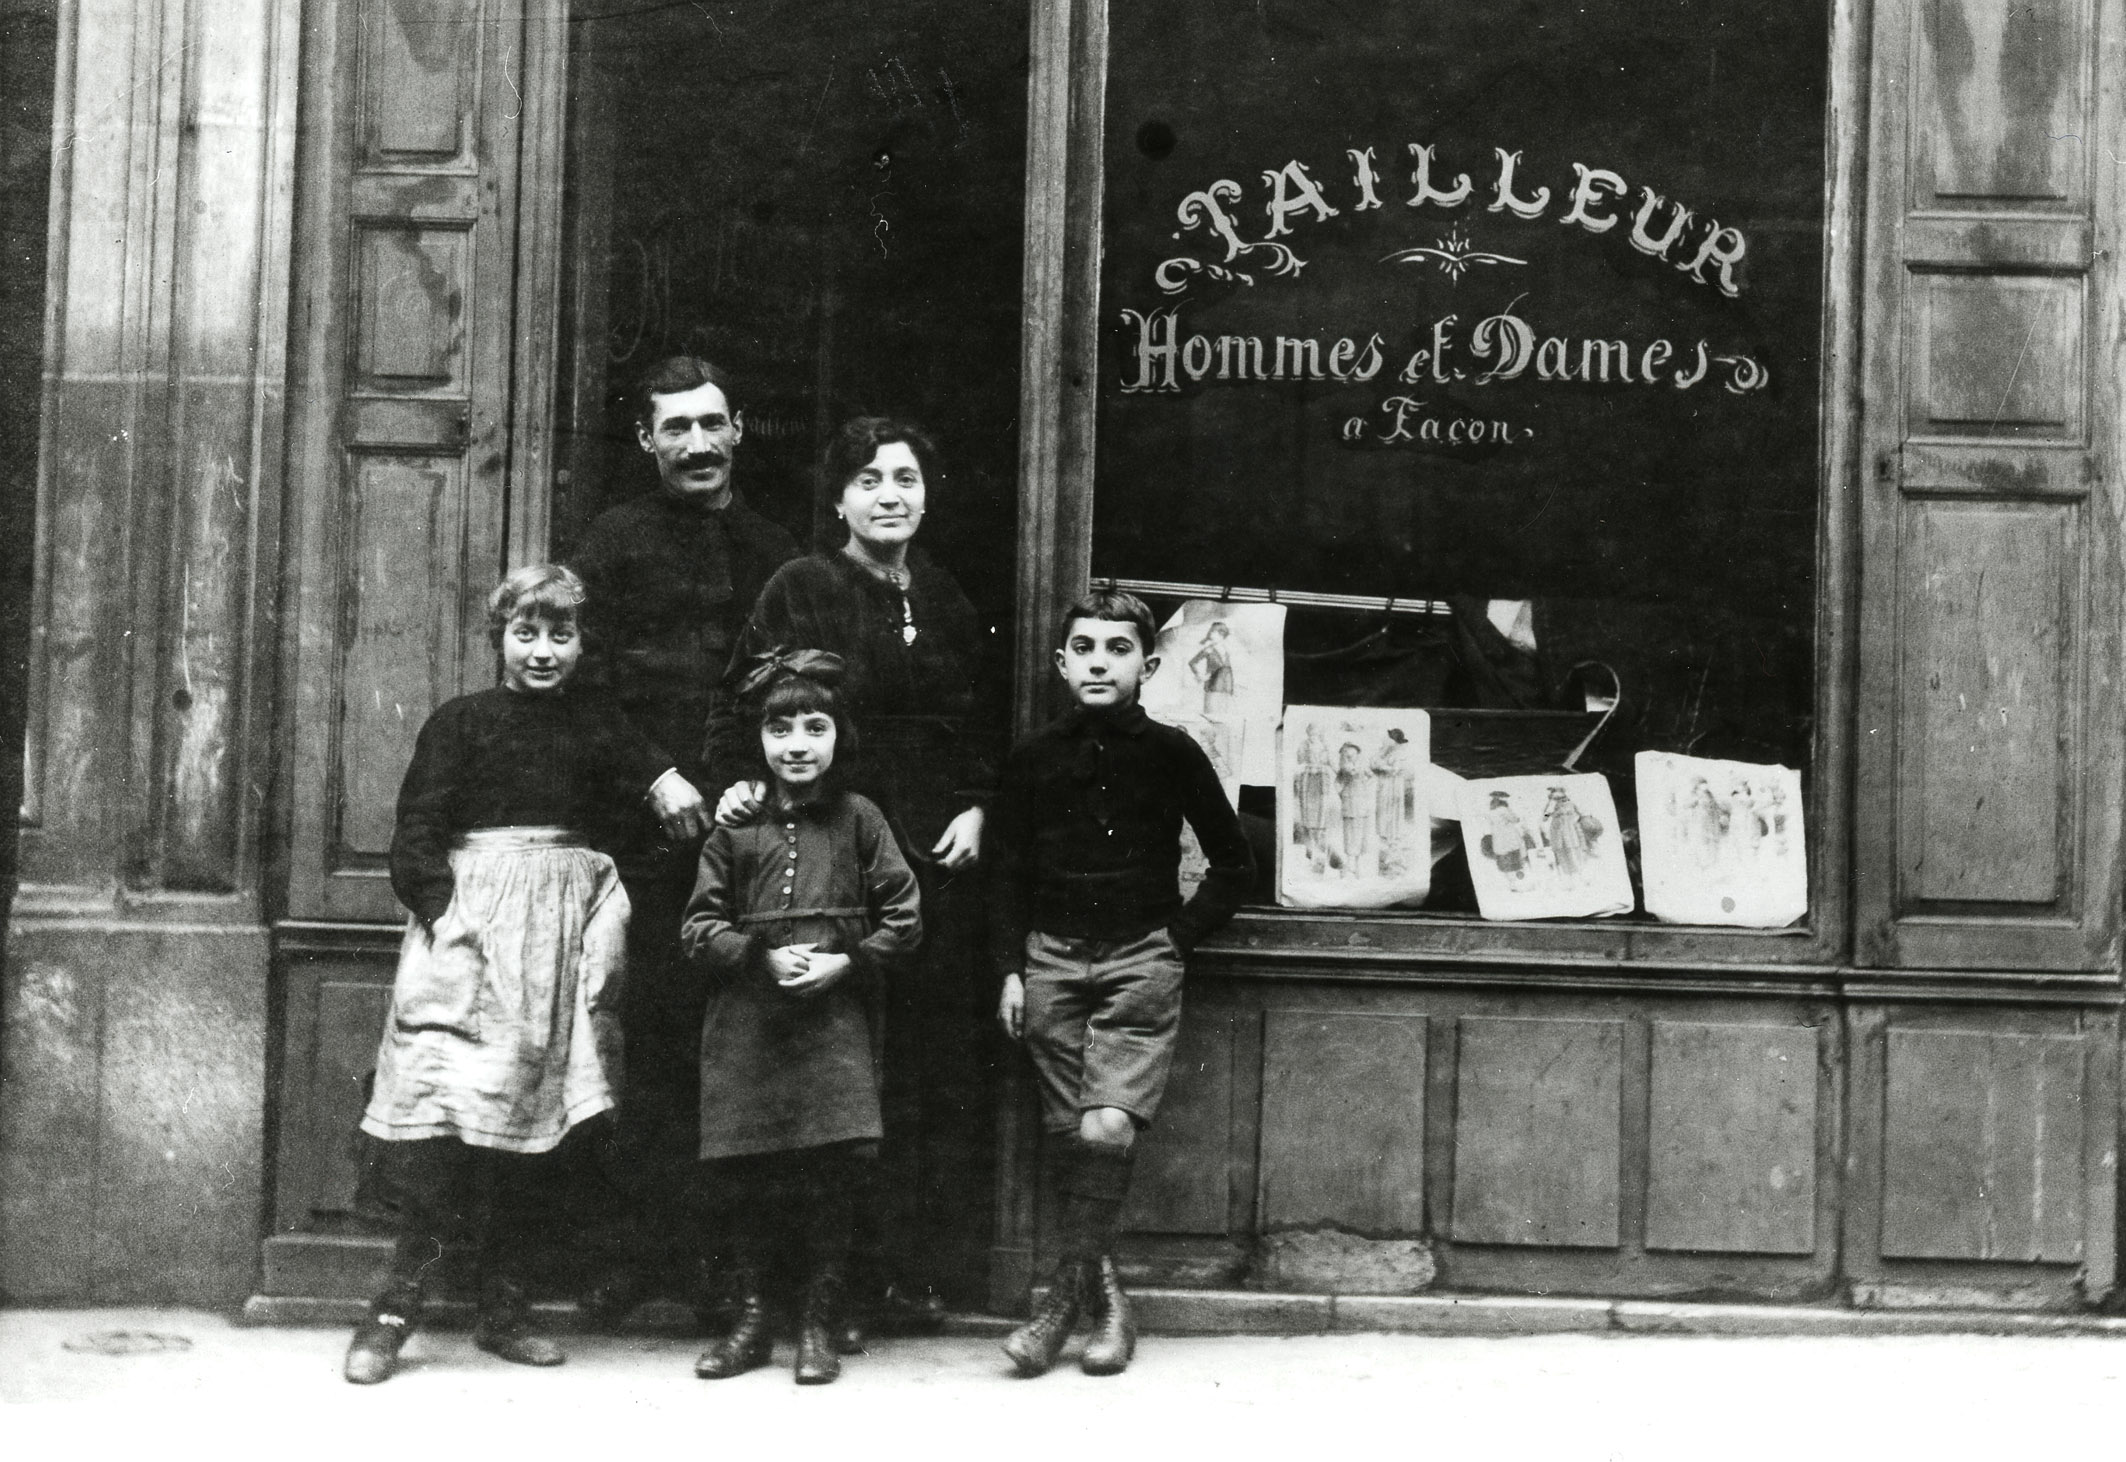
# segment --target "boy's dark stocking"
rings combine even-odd
[[[709,1178],[714,1194],[715,1228],[728,1249],[736,1309],[731,1329],[696,1360],[695,1375],[707,1379],[724,1379],[764,1365],[771,1357],[772,1342],[765,1292],[768,1249],[776,1207],[777,1185],[768,1158],[753,1156],[719,1160],[712,1165]]]
[[[1042,1153],[1044,1170],[1058,1203],[1057,1233],[1059,1257],[1046,1294],[1026,1325],[1017,1328],[1002,1346],[1021,1376],[1040,1376],[1053,1365],[1081,1313],[1086,1289],[1087,1209],[1074,1198],[1081,1150],[1087,1146],[1077,1135],[1049,1134],[1045,1135]]]
[[[1063,1193],[1063,1223],[1066,1245],[1076,1245],[1081,1261],[1086,1303],[1094,1324],[1080,1364],[1089,1375],[1115,1374],[1126,1368],[1134,1353],[1135,1331],[1128,1301],[1121,1287],[1112,1252],[1133,1165],[1133,1148],[1079,1139]]]
[[[1063,1138],[1067,1158],[1057,1179],[1060,1201],[1059,1229],[1063,1255],[1089,1264],[1112,1250],[1133,1167],[1133,1149],[1119,1145],[1090,1142],[1079,1136]]]
[[[523,1154],[484,1152],[484,1202],[479,1241],[478,1316],[474,1336],[476,1346],[514,1364],[551,1367],[565,1362],[566,1354],[556,1342],[533,1331],[527,1282],[547,1237],[543,1214],[545,1164]]]

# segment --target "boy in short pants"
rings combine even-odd
[[[1077,705],[1015,748],[1005,766],[989,823],[993,862],[992,952],[1003,985],[998,1015],[1008,1035],[1025,1043],[1037,1077],[1044,1127],[1043,1156],[1060,1198],[1060,1262],[1042,1306],[1004,1345],[1022,1375],[1039,1375],[1052,1365],[1082,1311],[1094,1324],[1081,1364],[1090,1375],[1119,1373],[1134,1354],[1134,1329],[1111,1253],[1129,1180],[1136,1133],[1155,1115],[1171,1068],[1181,1006],[1185,955],[1233,914],[1253,883],[1255,860],[1206,753],[1185,732],[1150,719],[1138,703],[1140,683],[1157,669],[1155,626],[1148,606],[1130,594],[1102,589],[1075,603],[1063,618],[1055,663]],[[1202,886],[1184,905],[1176,886],[1183,819],[1192,827],[1210,866]]]

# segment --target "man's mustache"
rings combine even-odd
[[[713,452],[681,458],[681,467],[687,469],[696,469],[704,467],[717,467],[727,465],[730,460],[729,455],[719,452]]]

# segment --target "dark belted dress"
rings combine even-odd
[[[687,956],[707,967],[711,985],[702,1027],[699,1156],[708,1160],[880,1137],[881,998],[888,983],[922,939],[916,880],[879,809],[860,795],[831,792],[814,804],[776,811],[745,828],[716,827],[704,844],[697,883],[681,929]],[[802,999],[783,992],[768,969],[768,950],[801,942],[850,957],[855,968],[824,994]]]

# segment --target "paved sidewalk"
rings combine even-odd
[[[699,1340],[669,1336],[569,1336],[570,1364],[548,1372],[512,1367],[474,1350],[465,1331],[425,1331],[410,1344],[405,1372],[379,1388],[352,1388],[338,1378],[344,1329],[245,1326],[205,1312],[171,1310],[0,1311],[0,1401],[19,1404],[0,1414],[0,1456],[433,1457],[741,1458],[765,1445],[765,1462],[980,1457],[1324,1457],[1780,1459],[2045,1456],[2126,1441],[2126,1339],[2104,1336],[1863,1336],[1751,1338],[1659,1335],[1150,1337],[1126,1376],[1094,1380],[1069,1365],[1036,1382],[1011,1379],[991,1336],[885,1341],[832,1387],[796,1389],[783,1366],[714,1384],[690,1375]]]

